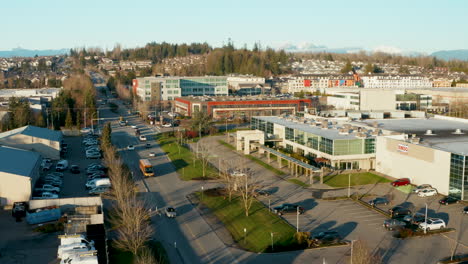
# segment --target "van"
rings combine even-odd
[[[86,188],[91,189],[101,186],[111,186],[111,183],[109,178],[96,178],[98,179],[93,179],[87,182],[86,184]]]
[[[56,171],[65,171],[68,167],[68,161],[66,160],[61,160],[57,163],[56,167]]]

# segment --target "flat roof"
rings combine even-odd
[[[27,125],[29,126],[26,126],[15,129],[1,133],[0,134],[0,138],[6,138],[14,135],[21,134],[25,135],[44,139],[59,142],[62,140],[62,133],[58,131],[50,130],[50,129],[33,126]]]
[[[301,123],[296,122],[275,116],[256,116],[253,118],[266,121],[280,125],[316,135],[333,140],[347,140],[358,139],[355,133],[347,134],[340,134],[337,128],[341,128],[341,125],[335,125],[336,128],[323,129],[313,124]],[[316,123],[319,124],[321,123]]]
[[[468,154],[468,120],[465,122],[446,120],[434,118],[427,119],[423,118],[421,119],[412,118],[408,119],[375,119],[352,123],[364,123],[371,126],[375,121],[379,124],[378,128],[391,131],[409,134],[416,134],[417,137],[421,138],[420,145],[421,145],[454,153],[463,154]],[[458,134],[454,133],[456,129],[460,129],[463,134]],[[432,130],[432,135],[426,135],[426,130]]]
[[[35,168],[36,163],[37,163],[40,156],[37,152],[30,151],[4,146],[0,146],[0,171],[3,172],[14,174],[26,177],[30,177],[31,173]]]
[[[310,98],[306,98],[286,97],[270,97],[264,96],[266,97],[247,96],[243,97],[223,96],[201,96],[193,97],[189,96],[191,97],[179,97],[175,99],[176,101],[180,100],[183,101],[185,100],[193,103],[210,102],[245,102],[268,101],[275,101],[282,102],[280,101],[301,100],[311,100]]]

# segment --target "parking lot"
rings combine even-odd
[[[89,196],[88,191],[85,187],[85,183],[87,182],[86,168],[89,164],[94,163],[100,163],[102,159],[86,159],[83,143],[82,145],[83,137],[70,137],[64,137],[64,141],[68,146],[68,150],[63,159],[67,160],[69,165],[68,169],[62,172],[64,174],[62,187],[61,185],[60,189],[59,198],[82,197]],[[79,174],[75,174],[71,173],[69,169],[71,165],[78,165],[80,172]],[[55,161],[49,172],[42,173],[42,175],[46,175],[50,172],[54,172],[57,161]]]

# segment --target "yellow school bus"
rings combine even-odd
[[[139,163],[140,167],[140,169],[145,177],[150,177],[154,176],[154,174],[153,167],[148,159],[140,159]]]

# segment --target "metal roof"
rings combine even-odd
[[[340,134],[338,128],[342,125],[336,125],[332,128],[324,129],[315,125],[311,124],[294,122],[286,119],[274,116],[255,116],[256,119],[262,120],[290,128],[313,134],[325,138],[333,140],[346,140],[359,139],[354,133],[346,134]]]
[[[314,171],[320,171],[320,169],[316,167],[291,157],[287,155],[282,153],[275,150],[259,144],[258,146],[263,149],[264,149],[277,156],[279,156],[282,158],[295,163],[307,169],[310,169]]]
[[[4,146],[0,146],[0,171],[26,177],[30,177],[37,163],[40,158],[39,154],[35,152]]]
[[[58,131],[50,130],[46,128],[44,128],[33,126],[27,125],[29,126],[26,126],[15,129],[1,133],[0,134],[0,138],[6,138],[15,135],[20,134],[35,137],[44,139],[54,141],[60,142],[62,139],[62,133]]]

